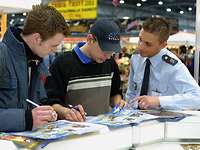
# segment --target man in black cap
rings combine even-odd
[[[46,88],[48,96],[51,100],[46,103],[51,104],[58,114],[59,119],[65,119],[73,121],[85,121],[85,111],[89,115],[96,115],[110,111],[111,106],[119,105],[117,106],[123,107],[125,102],[122,100],[120,86],[120,79],[119,70],[117,65],[113,58],[111,57],[114,52],[120,52],[121,49],[120,44],[120,30],[117,24],[112,21],[103,19],[97,21],[91,28],[89,33],[87,36],[87,42],[82,42],[78,43],[76,47],[71,51],[63,54],[57,57],[51,66],[50,69],[51,76],[48,77],[46,81]]]

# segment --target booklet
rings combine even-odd
[[[115,112],[117,111],[113,110],[111,112],[93,117],[87,119],[87,122],[95,123],[109,126],[110,127],[115,127],[124,126],[130,124],[134,124],[136,125],[140,123],[145,121],[157,119],[159,117],[157,116],[141,112],[139,110],[129,109],[120,109],[122,110]]]
[[[141,112],[142,112],[156,116],[157,116],[159,121],[178,121],[188,116],[192,116],[191,115],[179,112],[166,110],[141,110]]]
[[[39,147],[42,148],[46,145],[44,141],[31,139],[26,137],[18,136],[10,135],[9,133],[1,132],[0,135],[0,140],[6,140],[11,141],[15,143],[17,147],[21,148],[24,147],[30,149],[35,149]]]
[[[36,129],[32,131],[19,132],[15,132],[9,133],[9,134],[26,137],[34,139],[45,140],[51,140],[60,139],[66,137],[70,135],[80,135],[93,132],[97,132],[101,130],[103,128],[108,128],[105,126],[103,126],[89,123],[85,122],[72,122],[64,120],[57,120],[59,121],[51,122]]]

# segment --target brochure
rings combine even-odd
[[[35,139],[46,140],[51,140],[60,139],[66,137],[70,135],[80,135],[88,133],[100,131],[103,128],[107,128],[106,126],[102,126],[85,122],[72,122],[64,120],[57,120],[59,121],[51,122],[49,123],[36,129],[32,131],[18,132],[11,133],[9,134],[20,136],[22,136]]]
[[[122,109],[116,113],[116,111],[114,110],[108,113],[96,116],[97,117],[89,118],[87,120],[88,122],[100,124],[109,126],[110,127],[115,127],[124,126],[130,124],[134,124],[136,125],[140,123],[145,121],[157,119],[159,117],[153,115],[141,112],[139,110],[127,109]]]
[[[34,140],[26,137],[18,136],[11,135],[7,133],[1,132],[0,135],[0,140],[6,140],[11,141],[15,143],[17,147],[24,147],[30,149],[37,149],[35,148],[41,147],[41,148],[45,146],[43,142],[43,141],[38,140]]]
[[[157,116],[159,121],[178,121],[188,116],[191,116],[188,114],[182,113],[179,111],[180,112],[165,110],[144,110],[142,111],[141,109],[142,112],[156,116]]]

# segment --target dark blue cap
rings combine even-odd
[[[90,33],[93,34],[97,38],[100,48],[104,51],[113,51],[117,53],[119,53],[121,51],[120,40],[120,29],[119,27],[114,21],[106,19],[98,19],[92,27],[91,26]]]

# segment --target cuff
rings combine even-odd
[[[26,130],[32,130],[33,124],[32,111],[30,110],[26,110],[25,113],[25,120],[26,126]]]
[[[160,106],[161,108],[168,109],[173,109],[171,108],[175,107],[175,103],[174,102],[171,98],[171,96],[159,96]]]

